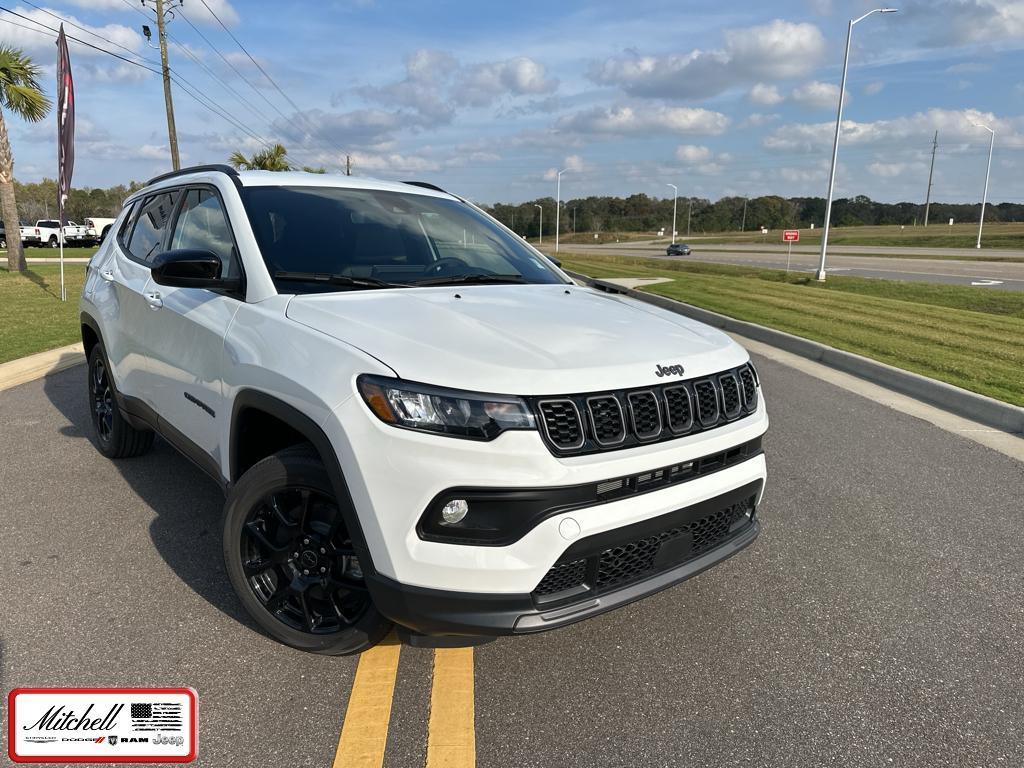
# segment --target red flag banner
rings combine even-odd
[[[61,224],[66,224],[65,208],[69,195],[74,163],[74,142],[75,112],[74,89],[68,48],[63,26],[61,24],[57,43],[58,47],[57,82],[58,158],[58,202]]]

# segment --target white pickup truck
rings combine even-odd
[[[104,218],[93,217],[85,219],[85,223],[87,236],[90,242],[95,245],[100,243],[104,240],[115,220],[112,218]]]
[[[35,234],[38,239],[37,244],[57,249],[60,243],[60,233],[61,229],[59,220],[38,220],[35,225]],[[70,221],[63,229],[65,246],[80,246],[87,245],[92,241],[85,226],[78,225]]]
[[[40,245],[40,237],[38,229],[30,225],[19,224],[19,232],[21,239],[23,245]]]

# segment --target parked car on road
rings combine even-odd
[[[38,220],[35,225],[36,233],[39,239],[39,244],[53,248],[59,247],[61,230],[60,222],[56,220]],[[81,246],[90,244],[90,239],[85,226],[78,225],[74,222],[70,222],[63,227],[64,241],[65,246]]]
[[[105,239],[115,219],[109,218],[92,217],[85,219],[86,232],[87,236],[92,244],[98,244]]]
[[[666,254],[670,256],[682,255],[687,256],[692,253],[691,247],[686,244],[680,243],[675,243],[669,245],[666,249]]]
[[[384,638],[394,623],[424,635],[476,636],[535,633],[577,622],[660,591],[723,561],[754,541],[761,527],[756,512],[767,474],[761,439],[769,424],[757,375],[745,350],[722,332],[666,310],[576,284],[549,259],[474,205],[431,184],[303,173],[239,172],[226,166],[203,166],[165,174],[133,194],[89,265],[80,304],[91,418],[99,451],[113,459],[147,452],[157,432],[218,482],[227,496],[222,541],[227,572],[242,604],[264,631],[289,646],[328,655],[359,652]]]

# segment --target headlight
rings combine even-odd
[[[527,430],[536,428],[534,417],[523,399],[512,396],[485,394],[453,390],[378,376],[362,375],[357,380],[358,389],[370,409],[379,419],[394,426],[478,440],[492,440],[505,430]]]

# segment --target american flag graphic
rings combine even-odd
[[[130,715],[134,731],[179,731],[183,729],[182,705],[179,703],[156,702],[152,703],[131,703]]]

